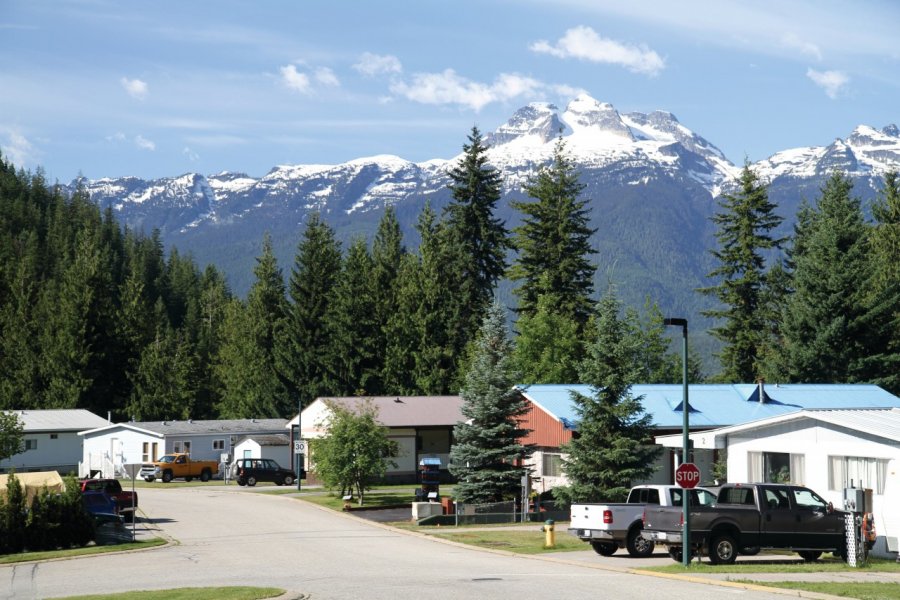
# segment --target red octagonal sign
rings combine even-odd
[[[683,463],[676,468],[675,475],[675,481],[677,485],[683,488],[690,489],[694,488],[700,483],[700,471],[696,465],[692,463]]]

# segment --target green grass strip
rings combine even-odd
[[[544,548],[545,534],[539,531],[522,531],[499,528],[491,531],[443,531],[439,532],[433,529],[427,531],[430,535],[457,542],[485,548],[499,549],[522,554],[539,554],[553,552],[580,551],[590,549],[589,545],[575,537],[567,534],[561,535],[557,532],[555,543],[555,548]]]
[[[737,563],[730,565],[713,565],[705,561],[701,562],[694,561],[687,569],[679,563],[656,567],[640,567],[640,569],[654,572],[683,574],[690,573],[735,573],[739,574],[760,573],[797,573],[842,572],[847,573],[863,571],[874,572],[900,572],[900,564],[893,560],[870,558],[867,564],[862,567],[851,567],[839,559],[828,558],[812,562],[779,562],[789,560],[796,555],[785,555],[781,560],[774,554],[771,561],[749,561],[741,562],[740,557]]]
[[[863,600],[900,600],[900,585],[895,583],[875,582],[862,582],[858,583],[842,582],[778,582],[741,580],[741,582],[786,589],[801,590]]]
[[[30,561],[84,556],[150,548],[166,544],[166,540],[161,538],[155,538],[149,540],[108,545],[92,546],[62,550],[31,552],[25,552],[0,556],[0,564],[11,564]]]

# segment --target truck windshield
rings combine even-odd
[[[158,462],[163,463],[169,463],[173,462],[174,458],[173,456],[169,455],[165,455],[160,458]]]

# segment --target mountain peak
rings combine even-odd
[[[557,108],[554,104],[542,102],[533,102],[517,110],[507,122],[485,136],[485,143],[490,146],[498,146],[521,138],[531,138],[539,144],[543,144],[553,139],[565,130],[565,125],[560,121]]]
[[[580,94],[567,105],[563,118],[576,134],[590,130],[594,132],[599,131],[632,141],[635,139],[630,129],[623,121],[618,112],[611,104],[601,102],[586,94]]]

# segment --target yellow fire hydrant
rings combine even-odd
[[[542,530],[545,534],[545,542],[544,547],[550,549],[555,548],[555,534],[554,519],[548,519],[542,527]]]

